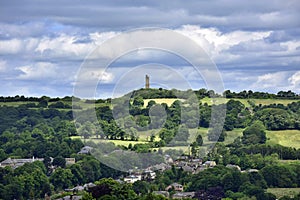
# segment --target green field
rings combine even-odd
[[[298,100],[277,99],[232,99],[238,101],[239,101],[245,105],[246,107],[250,107],[248,100],[249,100],[256,104],[254,105],[260,105],[258,104],[264,105],[277,104],[281,104],[285,105],[289,104],[293,102],[300,101]],[[231,99],[221,98],[210,98],[206,97],[200,100],[202,103],[203,104],[207,103],[209,105],[226,103]],[[169,107],[174,101],[178,100],[175,98],[161,98],[159,99],[146,99],[144,100],[144,104],[145,108],[147,106],[149,101],[152,100],[156,102],[158,104],[166,103]]]
[[[284,196],[289,196],[291,197],[298,194],[299,192],[300,194],[300,188],[269,188],[268,187],[267,192],[274,194],[277,198],[278,199]]]
[[[290,103],[299,101],[300,100],[295,100],[279,99],[249,99],[253,101],[255,101],[253,102],[257,105],[261,104],[264,105],[276,104],[281,104],[285,105],[290,104]]]
[[[287,104],[300,100],[296,100],[276,99],[232,99],[234,100],[242,102],[246,107],[250,107],[248,100],[252,101],[255,105],[259,105],[259,104],[263,105],[278,104],[288,105]],[[210,98],[206,97],[200,100],[202,104],[206,103],[209,105],[225,103],[229,101],[231,99],[219,98]],[[174,101],[179,100],[175,98],[160,98],[158,99],[145,99],[144,102],[144,107],[146,107],[147,106],[149,101],[153,100],[154,101],[158,104],[166,103],[170,107]],[[85,109],[97,107],[104,106],[108,105],[111,106],[111,104],[105,103],[85,103],[85,99],[80,101],[75,104],[81,107],[85,110]],[[24,104],[30,103],[34,103],[39,104],[36,102],[0,102],[0,106],[6,105],[7,106],[12,106],[16,107],[21,105]],[[68,101],[64,101],[65,105],[66,104],[72,105],[72,102]],[[50,105],[56,102],[49,102],[49,106]]]
[[[116,146],[120,145],[128,147],[129,144],[135,145],[136,144],[142,144],[147,143],[149,142],[141,141],[131,141],[115,140],[107,140],[103,139],[89,138],[91,139],[86,139],[83,141],[87,142],[91,141],[95,143],[106,143],[111,142],[115,144]],[[70,138],[75,139],[81,139],[81,137],[79,136],[73,136]]]
[[[22,102],[0,102],[0,106],[5,106],[3,105],[8,106],[10,106],[17,107],[24,104],[30,103],[34,103],[38,104],[35,102],[24,102],[20,101]]]
[[[174,101],[179,100],[176,98],[160,98],[158,99],[144,99],[144,107],[146,107],[148,105],[149,101],[153,100],[154,102],[155,100],[156,104],[160,104],[165,103],[169,106],[171,106]]]
[[[300,130],[282,130],[278,131],[267,131],[267,138],[269,138],[270,139],[266,142],[269,144],[279,144],[283,146],[298,148],[300,148]]]
[[[277,99],[232,99],[238,101],[239,101],[245,105],[246,107],[250,107],[248,100],[249,100],[256,104],[254,105],[260,105],[258,104],[264,105],[277,104],[281,104],[285,105],[289,104],[293,102],[299,101],[300,100],[295,100]],[[215,98],[213,99],[211,98],[206,97],[200,100],[203,104],[206,103],[209,105],[215,104],[219,104],[228,102],[231,99],[219,98]]]
[[[231,143],[238,137],[242,137],[243,135],[242,133],[244,129],[235,129],[231,131],[226,131],[227,135],[225,138],[225,141],[224,142],[226,145]]]
[[[289,147],[300,148],[300,130],[283,130],[279,131],[266,131],[268,140],[267,139],[267,144],[273,145],[278,144]],[[139,141],[129,141],[113,140],[109,140],[89,139],[85,141],[91,140],[95,142],[112,142],[116,145],[121,145],[128,146],[130,142],[133,145],[139,143],[147,143],[152,133],[156,135],[155,141],[160,141],[158,134],[159,130],[150,130],[146,131],[142,131],[138,132]],[[203,139],[204,145],[208,145],[213,142],[208,141],[207,134],[209,128],[202,128],[197,129],[190,129],[189,131],[190,135],[187,143],[192,143],[195,139],[199,133],[201,134]],[[242,136],[243,129],[235,129],[231,131],[226,131],[227,135],[224,142],[225,145],[232,143],[236,138]],[[163,150],[170,149],[183,149],[181,150],[188,148],[185,146],[180,146],[176,147],[164,147]],[[72,139],[79,138],[80,140],[80,136],[73,136]]]

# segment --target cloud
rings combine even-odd
[[[204,1],[192,0],[187,3],[181,0],[175,0],[170,3],[143,0],[139,1],[123,0],[111,1],[93,0],[86,2],[83,7],[81,0],[73,0],[71,4],[69,0],[61,0],[59,3],[47,0],[38,5],[32,0],[27,0],[22,6],[15,0],[1,2],[0,11],[0,74],[1,92],[7,95],[21,93],[23,88],[26,94],[71,94],[75,75],[80,66],[90,52],[109,39],[130,29],[145,27],[164,27],[178,32],[190,38],[202,47],[216,64],[222,75],[226,89],[237,90],[246,89],[276,91],[284,89],[292,89],[299,92],[300,36],[300,3],[296,0],[286,2],[279,0],[269,0],[263,1],[253,0],[246,3],[235,0],[218,0]],[[115,61],[109,70],[98,69],[96,64],[94,71],[87,71],[85,75],[89,81],[101,78],[106,91],[111,90],[125,72],[135,67],[149,63],[156,63],[169,66],[178,71],[196,89],[203,86],[203,81],[183,59],[163,51],[138,49],[136,52],[132,52]],[[173,77],[165,70],[157,71],[157,82],[162,81],[174,83],[173,87],[177,87]],[[120,50],[131,46],[130,37],[118,42]],[[116,54],[117,52],[106,51],[96,55],[111,58]],[[180,50],[192,55],[196,53],[182,43]],[[143,72],[135,76],[142,76],[131,82],[143,81]],[[205,72],[207,76],[211,74],[209,70]],[[177,82],[178,87],[182,86]]]
[[[0,60],[0,72],[5,72],[6,68],[7,68],[7,64],[5,60]]]
[[[288,78],[289,83],[296,89],[296,87],[299,92],[300,82],[300,71],[296,71],[298,72],[295,72],[292,76]]]
[[[265,88],[276,87],[281,86],[285,81],[286,73],[284,72],[277,72],[275,73],[270,73],[259,76],[258,76],[256,84],[258,84],[261,88]]]
[[[26,80],[42,80],[54,78],[58,76],[60,74],[58,69],[57,66],[51,63],[40,62],[32,65],[28,65],[15,68],[21,72],[17,79]]]
[[[70,1],[64,0],[60,1],[59,5],[55,2],[47,0],[38,5],[32,0],[27,0],[25,5],[20,6],[18,1],[13,0],[9,2],[2,2],[0,9],[0,19],[5,22],[10,23],[21,19],[24,21],[35,21],[44,18],[68,25],[90,28],[99,28],[108,30],[125,29],[137,27],[153,26],[168,27],[174,28],[186,24],[200,24],[204,26],[221,26],[230,29],[242,29],[291,28],[299,26],[299,3],[295,0],[285,2],[278,0],[270,0],[264,1],[254,0],[250,2],[244,3],[234,0],[222,0],[202,1],[192,0],[187,3],[185,1],[175,0],[171,3],[142,1],[133,1],[127,0],[110,2],[93,0],[88,2],[83,6],[81,1],[75,0],[70,4]],[[13,13],[18,13],[18,15],[12,14]]]
[[[245,43],[250,44],[254,41],[261,41],[265,38],[269,36],[271,32],[269,31],[234,31],[226,33],[222,32],[216,28],[203,28],[198,26],[192,25],[184,25],[177,31],[189,37],[199,44],[199,45],[205,49],[207,53],[211,56],[214,61],[224,63],[240,58],[240,57],[233,54],[229,50],[238,45]]]
[[[0,54],[15,54],[20,53],[23,49],[23,42],[21,40],[17,39],[12,39],[8,40],[1,40],[0,43]]]
[[[296,92],[300,92],[299,88],[300,82],[300,71],[292,72],[284,71],[280,71],[282,72],[269,73],[262,75],[258,76],[256,82],[252,85],[249,87],[256,90],[261,91],[261,90],[266,91],[277,92],[281,90],[291,90]]]

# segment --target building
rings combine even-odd
[[[207,167],[215,167],[216,166],[216,162],[214,161],[206,161],[203,165]]]
[[[145,77],[145,88],[148,89],[150,88],[150,78],[147,74]]]
[[[90,154],[93,148],[89,146],[85,146],[76,154]]]
[[[16,159],[8,158],[0,163],[0,167],[4,167],[9,166],[13,168],[16,168],[21,166],[25,164],[26,163],[31,163],[35,161],[42,161],[45,159],[41,158],[34,158],[34,157],[30,159]]]
[[[182,192],[183,190],[183,186],[180,184],[176,183],[172,183],[172,184],[166,187],[165,190],[167,191],[173,188],[174,188],[175,191],[179,191]]]
[[[166,155],[165,154],[164,159],[167,164],[173,164],[174,162],[171,156],[170,155]]]
[[[182,169],[182,170],[186,172],[193,173],[194,172],[194,168],[191,167],[191,166],[185,165],[187,166],[183,166]]]
[[[202,164],[202,160],[200,159],[191,159],[190,161],[190,165],[194,167],[195,168],[197,168],[201,166]]]
[[[157,164],[155,165],[150,167],[150,169],[154,171],[158,171],[162,172],[168,169],[171,169],[171,166],[167,164],[163,163],[159,163],[161,164]]]
[[[142,180],[142,179],[141,175],[132,175],[128,176],[124,178],[124,182],[129,183],[133,183],[137,181]]]
[[[190,199],[194,198],[195,194],[195,192],[179,192],[175,193],[172,197],[174,199],[185,199],[190,198]]]
[[[156,173],[154,171],[150,170],[144,170],[142,174],[142,179],[145,180],[154,180],[156,177]]]
[[[66,164],[66,165],[70,165],[75,164],[76,160],[75,162],[75,158],[65,158]]]

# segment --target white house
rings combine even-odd
[[[141,175],[131,175],[129,176],[128,176],[124,178],[124,182],[129,183],[133,183],[137,181],[142,180]]]

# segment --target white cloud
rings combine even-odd
[[[97,68],[92,69],[86,68],[85,68],[80,71],[80,72],[75,78],[75,79],[79,84],[86,85],[94,84],[95,86],[98,81],[99,81],[102,83],[112,83],[114,79],[115,75],[112,73],[105,71],[103,70],[105,69]]]
[[[298,71],[296,72],[289,78],[288,79],[289,83],[295,88],[298,88],[299,91],[300,83],[300,71]]]
[[[97,45],[99,45],[105,41],[117,35],[117,34],[121,34],[116,32],[110,31],[108,32],[94,32],[89,34],[90,39]]]
[[[260,87],[263,88],[269,88],[281,86],[286,83],[286,72],[277,72],[275,73],[269,73],[259,76],[258,76],[256,84]]]
[[[269,73],[258,76],[256,82],[249,87],[254,89],[252,90],[262,91],[262,90],[274,92],[282,90],[292,90],[296,92],[300,92],[299,88],[300,82],[300,71],[298,71],[293,74],[287,71],[279,71],[281,72]]]
[[[65,57],[69,58],[74,57],[74,59],[78,59],[79,58],[81,59],[85,57],[94,46],[93,44],[89,43],[76,43],[76,40],[81,38],[78,37],[63,34],[59,36],[54,38],[44,37],[40,40],[35,51],[36,52],[40,53],[41,55],[45,54],[53,58],[61,57]]]
[[[216,28],[203,28],[199,26],[191,25],[185,25],[178,29],[177,31],[189,37],[199,44],[203,48],[204,48],[209,55],[214,59],[220,60],[220,58],[225,58],[221,55],[225,53],[224,51],[228,49],[233,46],[246,42],[250,42],[263,39],[269,36],[272,33],[269,31],[263,31],[265,32],[257,31],[235,31],[227,33],[223,33]],[[233,55],[232,55],[232,58],[239,58]]]
[[[0,40],[0,54],[4,54],[2,55],[9,54],[16,54],[22,51],[23,49],[23,42],[19,39],[11,39],[9,40]]]
[[[16,69],[21,71],[21,73],[17,78],[17,79],[26,80],[43,80],[51,78],[55,78],[59,77],[61,73],[59,71],[58,67],[55,65],[51,63],[43,62],[39,62],[31,65],[29,65],[18,67]]]

